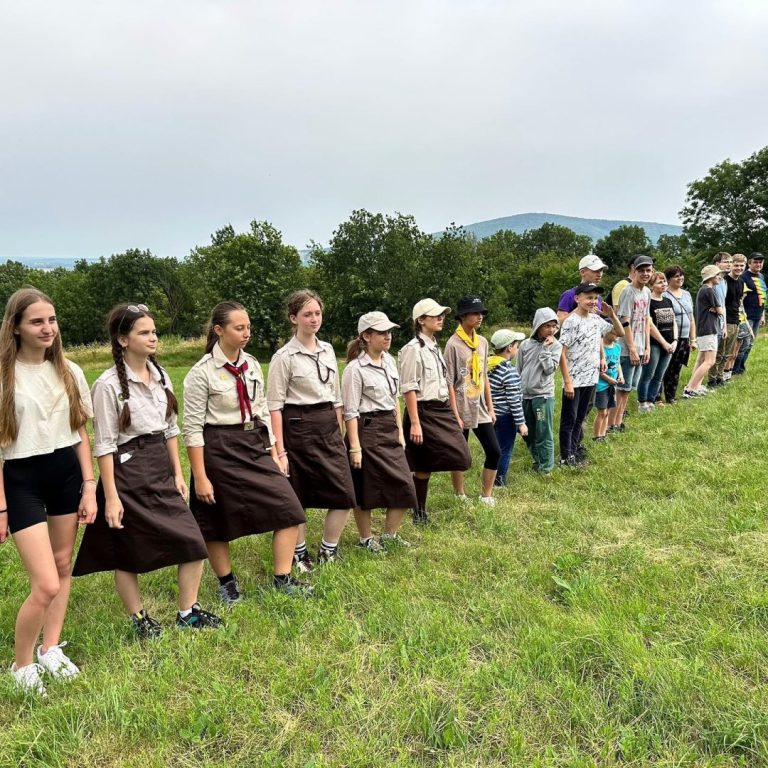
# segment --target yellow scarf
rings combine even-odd
[[[469,368],[472,383],[479,389],[481,380],[481,360],[478,352],[479,342],[479,336],[473,330],[473,335],[471,338],[464,330],[460,323],[456,331],[457,336],[473,351],[470,359]]]
[[[491,355],[488,359],[488,369],[489,373],[496,367],[502,363],[507,361],[507,358],[499,355]]]

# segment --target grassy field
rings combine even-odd
[[[314,575],[316,598],[304,602],[265,590],[270,570],[269,537],[250,538],[234,544],[234,562],[249,599],[225,614],[226,629],[197,635],[169,629],[158,642],[134,642],[108,574],[76,580],[64,637],[84,674],[71,684],[50,683],[48,702],[28,701],[13,690],[8,675],[0,675],[0,766],[152,766],[542,766],[768,766],[768,582],[765,515],[767,430],[762,392],[768,379],[768,345],[761,339],[746,375],[709,397],[629,418],[629,432],[590,448],[593,462],[585,471],[556,471],[549,482],[533,474],[523,444],[517,444],[510,475],[513,481],[494,510],[455,502],[446,476],[434,479],[430,501],[434,524],[425,531],[403,526],[413,548],[378,558],[354,550],[351,524],[342,540],[345,560]],[[0,644],[3,667],[10,664],[15,611],[27,585],[12,543],[0,549]],[[175,608],[175,574],[167,569],[142,578],[147,608],[171,626]],[[198,348],[176,347],[165,356],[177,389]],[[105,366],[103,352],[80,350],[76,356],[92,381]],[[215,605],[215,579],[207,568],[201,598],[205,606]],[[308,541],[315,548],[321,531],[321,513],[312,511]],[[478,494],[478,460],[467,485]]]

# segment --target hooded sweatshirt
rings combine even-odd
[[[554,397],[554,374],[559,365],[562,347],[559,341],[555,340],[551,346],[546,347],[537,338],[538,329],[544,324],[557,319],[556,313],[550,307],[538,308],[533,319],[531,336],[523,342],[518,351],[517,364],[522,383],[523,399],[530,399],[538,397]]]

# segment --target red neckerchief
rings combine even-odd
[[[240,412],[242,423],[246,423],[246,410],[248,415],[248,421],[252,420],[252,412],[250,400],[248,396],[247,389],[244,379],[244,374],[248,369],[248,364],[245,360],[239,367],[227,361],[224,365],[224,368],[235,377]]]

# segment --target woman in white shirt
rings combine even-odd
[[[86,531],[72,574],[78,576],[101,571],[114,571],[116,588],[137,635],[142,638],[159,636],[162,626],[145,609],[140,594],[137,575],[177,564],[179,590],[176,626],[193,628],[220,627],[220,618],[202,609],[197,600],[206,548],[200,530],[184,498],[187,493],[178,453],[177,401],[172,391],[170,380],[155,358],[158,342],[154,319],[145,305],[120,304],[111,310],[107,323],[115,365],[99,377],[93,387],[95,447],[100,470],[97,492],[98,514],[95,522]]]
[[[58,679],[68,679],[80,673],[76,665],[65,655],[60,641],[71,585],[70,566],[78,523],[91,523],[96,515],[95,481],[85,423],[92,414],[91,396],[81,368],[65,359],[55,310],[48,296],[30,287],[15,292],[7,301],[0,335],[0,458],[4,461],[0,475],[0,544],[11,534],[30,579],[31,591],[18,612],[15,634],[15,660],[10,670],[18,687],[28,692],[45,695],[45,688],[40,675],[44,671]],[[34,650],[42,630],[42,644]]]

